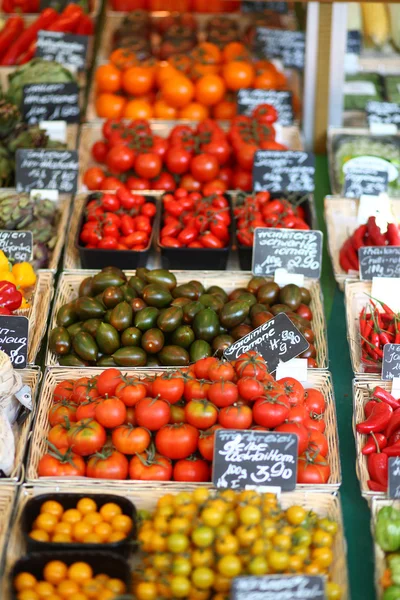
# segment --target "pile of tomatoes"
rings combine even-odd
[[[119,188],[115,194],[105,193],[96,194],[91,196],[85,208],[85,219],[80,236],[80,242],[87,248],[111,249],[141,251],[145,249],[148,245],[152,231],[154,217],[156,213],[156,205],[152,202],[146,200],[145,196],[138,194],[132,194],[125,188]]]
[[[326,406],[323,394],[315,389],[306,389],[296,380],[289,377],[276,381],[269,373],[265,362],[257,353],[250,351],[231,363],[212,357],[202,359],[182,371],[141,378],[124,374],[112,367],[95,377],[82,377],[76,380],[64,380],[54,389],[54,402],[49,411],[49,424],[48,441],[52,450],[41,458],[38,468],[39,476],[85,476],[94,478],[201,482],[210,480],[215,431],[221,428],[271,430],[294,433],[299,437],[299,453],[297,475],[298,483],[321,484],[328,482],[330,474],[324,416]]]
[[[245,197],[242,203],[234,209],[234,214],[236,219],[237,239],[240,245],[245,246],[253,246],[254,231],[257,227],[272,228],[283,228],[309,230],[310,228],[305,219],[305,209],[300,205],[294,205],[286,198],[272,198],[268,191],[262,191],[250,196]]]
[[[173,191],[178,187],[191,191],[201,192],[206,196],[231,189],[252,190],[252,168],[254,153],[258,150],[283,150],[287,148],[275,140],[275,128],[265,121],[264,111],[267,104],[257,108],[253,117],[239,116],[232,120],[230,129],[227,134],[215,120],[207,119],[198,124],[196,128],[186,124],[179,124],[172,128],[167,138],[154,134],[148,121],[139,119],[128,122],[117,119],[108,119],[102,126],[103,139],[95,142],[92,147],[92,159],[104,167],[94,166],[88,167],[82,180],[89,190],[115,190],[125,186],[131,190],[152,190]]]
[[[162,227],[160,231],[160,246],[178,248],[184,247],[195,248],[225,248],[229,243],[230,239],[229,226],[231,222],[230,206],[226,197],[221,194],[214,194],[208,197],[204,197],[198,192],[189,192],[183,188],[179,188],[173,193],[165,194],[163,198],[164,213]]]

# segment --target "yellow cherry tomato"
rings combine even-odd
[[[81,520],[82,516],[80,512],[75,508],[71,508],[71,509],[66,510],[63,514],[61,518],[62,521],[68,523],[73,524]]]
[[[217,568],[220,574],[226,577],[232,578],[237,576],[241,573],[242,569],[242,564],[238,556],[234,555],[226,555],[219,560],[217,564]]]
[[[54,560],[47,563],[44,568],[43,572],[43,576],[45,580],[55,585],[59,584],[66,579],[67,575],[68,568],[66,564],[59,560]]]
[[[29,537],[37,541],[43,542],[47,542],[50,541],[50,535],[46,531],[38,529],[35,529],[29,533]]]
[[[129,516],[120,514],[122,515],[116,515],[111,521],[111,526],[114,531],[119,531],[124,533],[127,534],[131,531],[133,524],[132,520]]]
[[[102,516],[97,512],[91,512],[87,514],[83,517],[83,521],[94,527],[96,525],[102,522],[103,520]]]
[[[152,582],[147,582],[143,581],[138,584],[135,588],[135,595],[138,600],[156,600],[158,596],[157,585]]]
[[[57,517],[60,518],[64,511],[64,509],[62,505],[58,502],[53,500],[50,500],[46,501],[42,504],[40,509],[40,513],[48,513],[52,514]]]
[[[107,522],[111,522],[113,518],[117,516],[122,514],[122,510],[120,506],[115,503],[112,502],[104,504],[100,509],[99,512],[103,519]]]
[[[20,572],[14,579],[13,583],[16,591],[20,592],[24,590],[34,589],[37,582],[36,578],[32,574],[28,572]]]
[[[92,567],[88,564],[82,561],[78,561],[70,565],[68,569],[68,578],[80,585],[89,580],[93,578],[93,572]]]
[[[113,530],[110,524],[106,522],[101,522],[94,526],[93,531],[96,535],[98,535],[103,542],[106,542],[110,536],[113,532]]]
[[[84,497],[86,498],[81,498],[78,502],[76,507],[79,512],[83,515],[89,514],[97,511],[97,505],[95,501],[93,499]]]
[[[293,505],[286,510],[286,517],[289,523],[293,525],[300,525],[305,519],[307,514],[306,510],[302,507],[297,505]]]
[[[67,579],[59,583],[57,588],[57,592],[63,599],[66,598],[70,598],[74,593],[78,593],[80,590],[79,591],[79,586],[76,582],[69,579]]]
[[[58,517],[52,514],[48,513],[40,513],[35,521],[36,525],[35,529],[36,528],[47,532],[48,533],[52,533],[55,527],[58,522]]]

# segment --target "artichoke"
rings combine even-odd
[[[47,267],[49,260],[49,252],[45,243],[34,243],[33,250],[33,261],[30,262],[35,270]]]
[[[11,103],[4,98],[0,98],[0,138],[2,139],[14,131],[14,129],[21,120],[21,114],[17,106]]]

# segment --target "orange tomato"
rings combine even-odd
[[[205,75],[212,74],[218,74],[221,68],[220,65],[212,64],[208,64],[197,62],[195,62],[191,71],[191,78],[195,80]]]
[[[176,54],[168,58],[168,63],[173,66],[176,70],[185,74],[188,74],[193,64],[193,60],[190,56],[183,54]]]
[[[138,66],[134,66],[125,70],[122,75],[122,88],[131,95],[138,96],[144,95],[150,92],[154,84],[154,73],[152,68]]]
[[[162,86],[162,96],[166,103],[176,108],[182,108],[190,102],[194,95],[194,85],[188,78],[181,75],[167,79]]]
[[[130,67],[138,64],[138,60],[135,53],[127,48],[118,48],[111,53],[110,58],[111,63],[115,65],[119,70],[124,70]]]
[[[150,119],[153,115],[153,111],[152,107],[148,101],[140,98],[128,101],[124,108],[123,107],[122,115],[124,118],[139,119]]]
[[[121,73],[119,69],[113,64],[106,64],[98,67],[95,74],[95,79],[98,91],[103,92],[117,92],[121,87]]]
[[[176,119],[177,115],[177,109],[168,105],[163,99],[159,99],[153,104],[154,117],[162,119]]]
[[[277,69],[275,65],[271,62],[265,59],[261,59],[261,60],[255,62],[254,64],[257,74],[261,71],[267,70],[271,70],[277,73]]]
[[[222,72],[227,88],[233,91],[236,91],[242,88],[247,88],[252,86],[255,74],[253,66],[250,63],[238,61],[232,61],[224,65]]]
[[[217,104],[213,108],[213,118],[218,119],[225,120],[232,119],[237,113],[237,107],[235,102],[227,100],[223,100]]]
[[[222,56],[221,52],[217,45],[210,42],[204,42],[199,43],[191,54],[196,62],[200,62],[204,64],[220,64]]]
[[[201,121],[209,117],[209,111],[207,107],[197,102],[192,102],[179,111],[179,118],[187,119],[192,120]]]
[[[126,104],[126,99],[122,97],[115,94],[107,93],[101,93],[96,99],[95,105],[97,116],[103,118],[119,118],[122,116],[123,110]]]
[[[249,60],[249,52],[245,45],[240,42],[235,41],[229,43],[223,48],[222,53],[222,60],[226,63],[237,60]]]
[[[225,93],[225,84],[222,78],[217,75],[205,75],[198,80],[195,85],[195,96],[197,101],[207,106],[211,106],[216,104],[221,101]]]
[[[157,87],[161,88],[164,83],[171,77],[175,77],[179,74],[177,70],[173,67],[171,63],[166,61],[162,61],[158,63],[155,72],[155,80]]]
[[[286,81],[283,75],[283,81],[280,73],[267,70],[257,75],[254,81],[254,87],[258,89],[281,89]]]

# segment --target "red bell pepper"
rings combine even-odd
[[[13,283],[4,280],[0,282],[0,307],[5,308],[11,311],[17,310],[21,305],[23,297],[20,291],[16,287]]]

